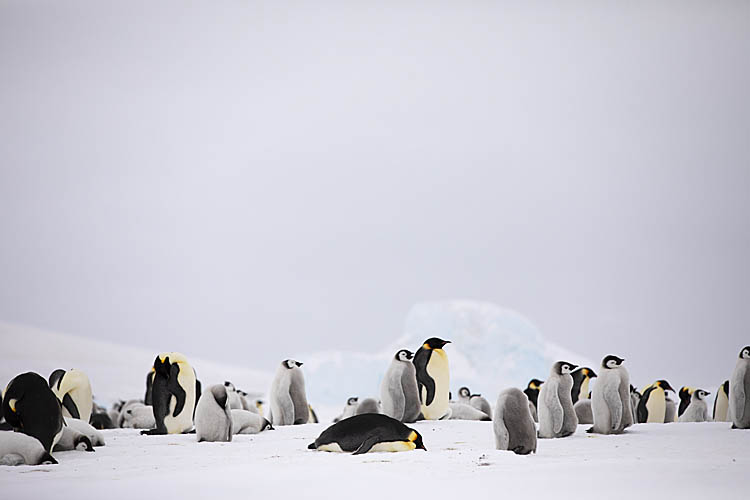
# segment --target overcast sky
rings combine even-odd
[[[401,334],[406,313],[415,301],[461,297],[492,302],[524,313],[551,340],[596,360],[611,352],[627,357],[634,378],[674,376],[673,386],[728,378],[740,348],[750,342],[750,2],[628,2],[613,9],[595,1],[586,6],[460,2],[360,7],[364,2],[79,2],[0,1],[0,320],[167,350],[185,350],[265,369],[292,353],[329,349],[377,350]]]

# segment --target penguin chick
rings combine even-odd
[[[553,365],[549,377],[541,387],[537,407],[539,422],[539,438],[555,438],[571,436],[575,431],[578,423],[572,402],[571,393],[573,383],[571,372],[578,366],[565,361],[558,361]]]
[[[692,394],[690,403],[678,420],[680,422],[704,422],[709,421],[707,405],[705,399],[710,393],[701,389],[694,389]]]
[[[517,388],[503,390],[498,397],[493,424],[497,450],[509,450],[522,455],[536,452],[537,444],[536,428],[528,410],[529,404],[527,396]]]

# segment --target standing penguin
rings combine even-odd
[[[731,420],[728,418],[729,392],[729,380],[726,380],[719,388],[714,400],[713,413],[713,420],[716,421],[727,422]]]
[[[525,455],[536,451],[537,445],[536,427],[528,410],[529,401],[526,395],[517,388],[510,388],[501,392],[498,397],[493,424],[497,450],[509,450],[521,455]]]
[[[615,355],[608,355],[603,359],[599,378],[593,389],[591,402],[594,426],[587,431],[602,434],[619,434],[634,423],[631,404],[629,372],[622,364],[625,360]]]
[[[91,384],[88,377],[84,372],[74,369],[67,371],[60,369],[53,371],[49,378],[49,386],[61,402],[63,407],[63,416],[82,420],[89,423],[93,407],[93,400]]]
[[[208,387],[199,400],[195,414],[195,423],[196,435],[198,442],[206,441],[211,442],[228,442],[232,440],[233,430],[233,420],[231,410],[228,399],[228,392],[225,386],[219,384]]]
[[[412,361],[414,356],[412,352],[402,348],[395,355],[381,383],[380,394],[382,409],[382,413],[402,422],[409,423],[414,422],[418,419],[421,412],[421,407],[416,376],[416,369]]]
[[[276,426],[308,423],[309,411],[306,395],[304,379],[301,369],[302,363],[288,358],[282,362],[272,383],[270,394],[271,413],[270,420]]]
[[[678,409],[678,417],[682,415],[689,405],[691,401],[691,397],[695,389],[695,388],[684,386],[679,390],[678,395],[680,402]]]
[[[705,422],[709,420],[708,414],[708,410],[705,398],[710,393],[701,389],[693,389],[693,392],[691,396],[691,402],[679,418],[678,422]]]
[[[670,391],[675,392],[666,380],[658,380],[658,381],[644,388],[641,398],[639,402],[637,411],[638,423],[664,423],[667,416],[667,408],[666,395],[665,391]]]
[[[665,414],[664,423],[672,423],[677,421],[677,406],[668,393],[665,393]]]
[[[575,410],[579,425],[588,424],[594,424],[593,416],[592,401],[589,397],[584,399],[579,399],[574,405],[574,410]]]
[[[184,433],[192,430],[196,395],[196,385],[195,372],[183,354],[173,352],[159,354],[155,359],[152,392],[153,412],[156,428],[140,432],[145,435],[174,434]]]
[[[746,429],[750,428],[750,346],[746,346],[741,350],[737,364],[730,379],[729,390],[729,412],[733,423],[732,428]]]
[[[537,411],[538,395],[543,381],[536,379],[532,379],[528,384],[526,389],[522,392],[528,397],[530,407],[530,411],[535,422],[538,422]]]
[[[630,388],[631,410],[632,408],[633,421],[634,423],[638,421],[637,416],[637,410],[639,402],[640,402],[641,396],[640,392],[631,384]]]
[[[16,430],[38,439],[47,452],[51,452],[54,446],[62,437],[64,422],[60,402],[48,385],[48,381],[38,374],[33,372],[29,372],[19,375],[12,379],[6,388],[3,398],[3,413],[7,422]]]
[[[564,361],[558,361],[553,365],[549,377],[541,387],[538,400],[539,438],[555,438],[571,436],[575,431],[578,423],[576,414],[572,404],[571,391],[573,383],[571,372],[578,366]]]
[[[146,384],[146,391],[144,399],[144,404],[148,406],[152,406],[152,396],[153,382],[155,371],[153,366],[147,375]]]
[[[355,415],[359,404],[358,397],[349,397],[343,410],[341,415],[333,419],[334,424],[339,421],[350,417]]]
[[[596,378],[597,374],[591,369],[587,367],[580,367],[572,372],[571,375],[573,379],[573,387],[571,391],[572,401],[574,405],[579,399],[588,399],[589,395],[589,383],[592,378]]]
[[[449,400],[450,382],[448,358],[443,348],[449,341],[434,337],[426,340],[424,344],[417,350],[413,362],[415,367],[422,414],[426,420],[437,420],[445,417],[449,410]]]

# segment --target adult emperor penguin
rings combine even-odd
[[[280,364],[272,384],[270,394],[271,413],[270,420],[276,426],[308,423],[309,411],[306,397],[304,377],[300,368],[303,363],[288,358]]]
[[[266,429],[270,430],[274,429],[270,422],[258,414],[247,410],[236,409],[232,409],[231,413],[233,425],[233,434],[256,434]]]
[[[93,407],[93,400],[91,384],[87,375],[83,372],[76,369],[72,369],[67,371],[60,369],[53,371],[49,378],[49,385],[50,387],[62,404],[64,417],[70,417],[89,422]]]
[[[14,432],[4,431],[0,433],[0,465],[39,465],[56,464],[58,463],[42,445],[39,440],[22,433]]]
[[[156,428],[140,432],[145,435],[172,434],[186,433],[192,429],[196,395],[196,383],[195,372],[183,354],[175,352],[160,353],[154,360],[154,372],[152,391],[153,412]]]
[[[155,371],[153,366],[147,375],[146,382],[146,391],[144,399],[144,404],[148,406],[152,406],[152,398],[153,382]]]
[[[580,367],[572,372],[571,375],[573,379],[573,386],[571,391],[572,401],[574,405],[579,399],[588,399],[589,395],[589,383],[592,378],[596,378],[597,374],[591,369],[587,367]]]
[[[714,400],[713,411],[713,420],[719,422],[727,422],[731,420],[728,418],[729,390],[729,380],[726,380],[718,389]]]
[[[535,422],[538,422],[537,412],[538,394],[543,383],[544,382],[538,379],[532,379],[528,384],[526,389],[522,392],[527,396],[530,404],[530,411]]]
[[[594,426],[587,431],[602,434],[619,434],[633,424],[633,415],[631,405],[629,373],[623,365],[624,359],[614,355],[608,355],[602,361],[600,374],[597,383],[593,386],[591,405]]]
[[[421,407],[416,376],[416,369],[412,361],[414,356],[412,352],[402,348],[395,355],[381,383],[380,394],[382,409],[382,413],[402,422],[411,423],[417,420],[421,412]]]
[[[733,423],[732,428],[746,429],[750,428],[750,346],[746,346],[740,352],[738,360],[730,381],[729,388],[729,413]]]
[[[324,430],[316,440],[308,446],[308,449],[333,452],[351,452],[355,455],[371,452],[389,452],[408,451],[416,449],[425,449],[421,436],[417,431],[386,415],[369,413],[351,417],[334,424]]]
[[[704,422],[709,421],[708,410],[705,399],[710,393],[701,389],[694,388],[691,397],[691,402],[677,421],[682,422]]]
[[[639,402],[637,411],[638,423],[664,423],[666,418],[666,396],[665,391],[670,391],[675,392],[674,390],[666,380],[658,380],[658,381],[644,388],[641,398]]]
[[[12,379],[6,388],[3,398],[3,413],[7,422],[16,430],[38,439],[47,452],[51,452],[54,446],[61,439],[64,423],[61,406],[59,401],[48,385],[48,381],[38,374],[33,372],[28,372],[19,375]]]
[[[691,397],[695,389],[696,388],[684,386],[679,390],[678,395],[680,402],[678,409],[678,417],[682,415],[689,405],[691,401]]]
[[[573,383],[571,372],[578,366],[565,361],[558,361],[553,365],[549,377],[541,387],[537,406],[539,422],[539,438],[555,438],[571,436],[575,431],[578,423],[576,414],[572,404],[571,391]]]
[[[528,410],[529,401],[526,395],[517,388],[510,388],[501,392],[498,397],[493,424],[497,450],[509,450],[521,455],[525,455],[536,451],[537,445],[536,427]]]
[[[197,441],[220,442],[227,442],[232,440],[233,430],[233,420],[231,410],[228,399],[228,393],[226,385],[218,385],[209,386],[199,400],[195,416],[195,426]]]
[[[446,416],[449,410],[449,400],[450,382],[448,358],[443,348],[449,341],[434,337],[426,340],[424,344],[417,350],[413,360],[416,370],[416,375],[421,405],[422,416],[427,420],[437,420]]]

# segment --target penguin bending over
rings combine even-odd
[[[231,414],[233,425],[233,434],[256,434],[261,432],[266,429],[270,430],[274,430],[274,429],[270,422],[256,413],[250,411],[237,409],[232,409]]]
[[[154,373],[152,390],[153,412],[156,428],[140,432],[145,435],[174,434],[186,433],[192,429],[196,397],[196,381],[195,372],[183,354],[173,352],[159,354],[155,359],[153,367]]]
[[[468,404],[457,402],[451,402],[449,405],[449,419],[454,420],[465,420],[486,421],[490,421],[491,419],[487,414]]]
[[[746,346],[741,351],[736,366],[730,379],[729,390],[729,413],[733,422],[732,429],[746,429],[750,428],[750,346]]]
[[[49,378],[49,386],[55,394],[62,404],[64,417],[70,417],[89,422],[93,407],[93,400],[91,384],[88,377],[84,372],[74,369],[67,371],[59,369],[52,372]]]
[[[492,418],[492,410],[490,405],[486,398],[485,398],[479,394],[475,394],[471,396],[469,403],[472,407],[484,413],[488,416],[491,421]]]
[[[678,395],[680,402],[678,409],[678,417],[682,415],[689,405],[691,401],[691,397],[695,389],[696,388],[684,386],[679,390]]]
[[[529,402],[527,396],[517,388],[510,388],[501,392],[498,398],[493,423],[496,445],[496,449],[512,451],[517,454],[524,455],[536,452],[537,444],[536,428],[529,411]]]
[[[638,405],[637,413],[638,423],[665,423],[667,415],[666,408],[667,404],[665,391],[670,391],[675,392],[666,380],[660,380],[644,388],[641,398]]]
[[[18,375],[12,379],[6,388],[3,399],[3,413],[8,424],[16,430],[33,437],[39,440],[46,451],[51,452],[54,446],[61,439],[64,425],[61,405],[57,397],[52,391],[43,377],[33,371]]]
[[[282,362],[272,383],[270,394],[271,413],[270,420],[275,426],[304,424],[308,422],[309,410],[306,396],[304,379],[301,369],[302,363],[288,358]]]
[[[587,367],[582,367],[575,370],[571,373],[573,380],[573,387],[571,391],[572,401],[574,405],[580,399],[589,399],[589,383],[592,378],[596,378],[597,374],[591,369]]]
[[[208,387],[199,400],[195,417],[195,426],[197,441],[220,442],[228,442],[232,440],[233,430],[233,419],[228,399],[228,392],[225,385],[217,385],[219,384]]]
[[[434,337],[426,340],[424,344],[417,350],[413,361],[416,371],[416,376],[421,404],[421,410],[423,417],[427,420],[437,420],[445,417],[449,410],[449,393],[450,382],[448,358],[442,347],[451,342],[448,341]]]
[[[571,371],[578,366],[564,361],[558,361],[553,365],[549,377],[541,387],[538,400],[539,438],[555,438],[571,436],[575,431],[578,423],[572,402],[571,393],[573,383]]]
[[[726,380],[719,388],[714,400],[713,411],[713,420],[716,421],[727,422],[731,420],[728,417],[729,396],[728,398],[729,390],[729,380]]]
[[[355,415],[359,415],[367,413],[381,413],[380,409],[380,405],[378,401],[373,398],[366,398],[358,404],[357,409],[356,407]]]
[[[367,413],[350,417],[332,425],[321,433],[317,439],[309,445],[308,449],[333,452],[352,452],[353,456],[369,452],[394,452],[421,449],[425,450],[421,435],[417,431],[386,415],[380,414]]]
[[[705,422],[709,420],[708,414],[708,410],[705,398],[710,393],[701,389],[693,389],[693,392],[691,396],[691,402],[685,410],[682,415],[679,416],[679,422]]]
[[[402,348],[395,355],[381,383],[380,394],[382,409],[382,413],[402,422],[410,423],[415,421],[419,418],[421,411],[421,405],[417,383],[415,366],[412,361],[414,356],[412,352]]]
[[[593,388],[591,401],[594,426],[586,431],[603,434],[619,434],[633,424],[633,416],[631,407],[630,384],[629,373],[623,365],[624,359],[614,355],[608,355],[602,361],[599,379]]]
[[[46,465],[58,463],[42,445],[38,439],[19,432],[4,431],[0,433],[0,466],[4,465],[8,466],[23,465]]]

